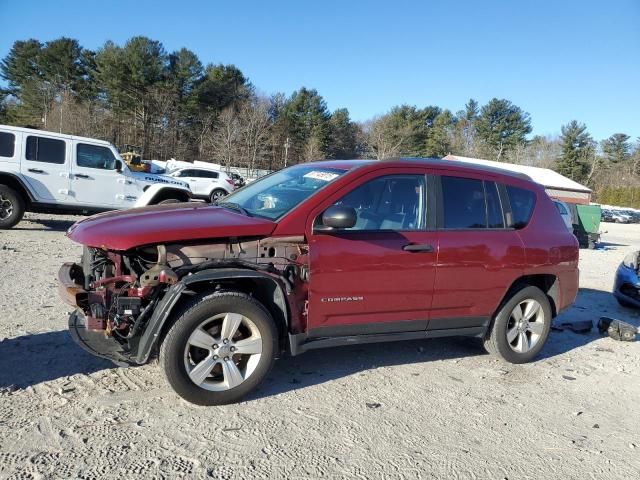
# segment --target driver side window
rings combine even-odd
[[[356,226],[344,231],[374,231],[383,230],[402,231],[421,230],[425,228],[426,220],[426,186],[425,175],[390,175],[373,179],[357,187],[333,205],[349,206],[355,209],[357,216]]]
[[[94,145],[78,143],[77,146],[77,166],[81,167],[108,170],[114,170],[116,166],[115,161],[116,160],[110,149],[105,147]]]

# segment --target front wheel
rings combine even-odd
[[[219,405],[237,402],[256,387],[266,376],[272,365],[277,347],[277,329],[270,315],[261,304],[245,294],[236,292],[225,292],[197,298],[187,307],[166,335],[160,351],[160,361],[169,383],[178,394],[189,402],[200,405]]]
[[[5,185],[0,185],[0,229],[9,229],[16,225],[23,217],[25,209],[25,203],[22,197],[13,189]]]
[[[514,293],[508,301],[504,303],[495,316],[493,323],[488,335],[483,342],[487,351],[511,363],[525,363],[530,361],[540,352],[549,335],[552,318],[552,312],[550,303],[545,293],[536,287],[528,286]]]

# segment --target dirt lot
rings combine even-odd
[[[65,329],[67,308],[57,297],[55,276],[60,263],[78,258],[81,249],[66,239],[63,233],[75,217],[30,216],[13,231],[0,231],[0,478],[129,478],[134,475],[155,478],[187,477],[242,478],[356,477],[361,478],[576,478],[637,478],[640,464],[640,343],[623,343],[598,336],[555,331],[537,362],[517,367],[494,360],[469,339],[429,340],[383,345],[356,346],[315,352],[277,362],[265,385],[248,400],[239,405],[206,408],[189,405],[171,392],[156,364],[122,370],[89,355],[73,344]],[[640,225],[605,225],[604,249],[581,252],[581,289],[576,305],[558,320],[596,319],[605,313],[640,325],[638,313],[619,307],[609,293],[617,263],[639,243]]]

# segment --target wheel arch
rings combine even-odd
[[[25,184],[20,177],[14,174],[6,172],[0,172],[0,184],[6,185],[14,190],[18,193],[21,194],[24,200],[27,207],[30,207],[32,202],[35,200],[31,192]]]
[[[195,295],[208,292],[212,293],[216,292],[235,291],[247,294],[261,303],[271,315],[278,329],[280,350],[284,349],[287,337],[290,314],[285,290],[278,280],[265,273],[246,269],[213,269],[202,271],[185,277],[179,282],[172,286],[157,306],[138,343],[137,353],[135,353],[136,363],[146,363],[154,349],[160,345],[179,314],[189,303],[189,299]]]
[[[528,286],[533,286],[539,288],[547,297],[551,306],[553,318],[558,314],[557,305],[559,305],[560,286],[557,276],[553,274],[543,273],[535,274],[524,275],[514,280],[507,290],[493,315],[494,316],[502,307],[516,292]]]

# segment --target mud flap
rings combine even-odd
[[[82,348],[93,355],[107,359],[119,366],[124,367],[130,366],[132,362],[128,361],[123,349],[121,345],[115,340],[106,336],[104,330],[88,330],[86,327],[86,318],[82,311],[76,310],[70,314],[68,324],[70,334],[74,341]]]

